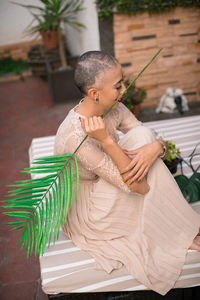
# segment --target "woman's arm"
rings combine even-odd
[[[88,135],[88,136],[97,140],[98,140],[105,152],[111,157],[113,161],[116,165],[120,172],[125,168],[131,163],[131,159],[127,156],[119,146],[119,145],[115,143],[109,135],[106,129],[103,121],[101,117],[92,117],[87,119],[81,120],[81,124],[83,129]],[[136,192],[141,194],[145,194],[149,191],[149,187],[147,183],[145,178],[139,182],[135,182],[137,181],[130,183],[128,179],[126,182],[132,192]]]
[[[163,147],[162,142],[158,140],[151,143],[147,144],[132,151],[125,151],[125,154],[128,155],[134,156],[131,161],[131,162],[127,167],[122,170],[122,173],[125,179],[126,180],[130,180],[131,182],[135,181],[139,181],[143,179],[146,175],[148,173],[149,169],[157,158],[160,157],[164,160],[165,154],[162,158],[163,151]],[[132,112],[123,104],[119,102],[118,110],[119,114],[118,119],[121,121],[117,129],[125,133],[126,133],[133,128],[137,126],[143,124],[138,120],[137,120]],[[167,150],[166,153],[167,155]]]
[[[128,165],[122,170],[121,175],[122,173],[125,179],[130,181],[128,182],[132,182],[137,180],[141,180],[145,177],[149,170],[149,169],[157,158],[160,157],[163,159],[165,158],[167,153],[167,149],[164,149],[163,146],[162,142],[159,140],[157,140],[151,143],[150,143],[131,151],[127,151],[124,149],[125,154],[128,155],[134,156],[134,157]]]

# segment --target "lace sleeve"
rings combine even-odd
[[[120,123],[118,128],[116,128],[124,133],[126,133],[131,129],[137,126],[143,124],[139,121],[138,121],[134,115],[124,104],[120,103],[119,104],[119,111]]]
[[[108,182],[118,187],[122,190],[128,193],[131,192],[128,187],[124,182],[117,167],[113,162],[111,158],[104,152],[97,141],[91,138],[87,138],[84,142],[79,149],[76,154],[77,159],[85,169],[91,171]],[[65,144],[65,153],[73,153],[74,151],[80,143],[82,139],[81,139],[73,133],[66,141]]]

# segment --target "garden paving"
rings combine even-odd
[[[0,148],[1,162],[0,166],[1,184],[1,200],[5,199],[8,184],[12,184],[13,181],[27,178],[27,175],[18,172],[29,165],[28,153],[28,149],[33,138],[42,136],[55,135],[58,127],[68,112],[78,101],[71,102],[64,104],[54,105],[49,95],[47,82],[35,77],[29,77],[22,81],[16,81],[0,83],[0,101],[1,105],[0,114],[0,120],[1,124],[0,133],[0,138],[1,144]],[[0,216],[1,221],[0,234],[0,291],[1,299],[6,300],[40,300],[47,299],[47,296],[42,292],[40,282],[40,272],[38,259],[31,257],[27,259],[25,254],[17,244],[20,236],[19,232],[9,231],[8,227],[2,223],[10,220],[1,213]],[[178,113],[172,114],[155,114],[155,109],[142,109],[140,117],[141,121],[152,121],[169,118],[181,117]],[[197,101],[190,105],[190,111],[183,116],[200,114],[200,105]]]

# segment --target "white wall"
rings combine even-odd
[[[96,0],[84,0],[83,3],[83,10],[77,14],[77,16],[76,20],[80,23],[84,24],[86,28],[80,28],[76,29],[70,26],[65,24],[64,26],[65,32],[65,34],[67,41],[68,48],[71,54],[75,56],[78,56],[87,51],[92,50],[100,50],[100,40],[98,22],[98,16],[97,12],[96,3],[95,5]]]
[[[29,35],[25,34],[24,30],[32,20],[32,16],[31,15],[27,9],[19,6],[12,3],[8,0],[0,0],[0,46],[13,44],[18,43],[25,41],[29,41],[34,39],[34,37]],[[15,2],[17,2],[21,4],[28,4],[26,5],[32,4],[37,5],[39,2],[39,0],[15,0]]]
[[[83,0],[83,4],[84,10],[77,14],[77,21],[84,24],[87,28],[75,29],[70,26],[64,25],[64,30],[66,33],[68,48],[71,54],[75,56],[81,54],[86,51],[91,50],[100,50],[100,44],[98,24],[98,19],[96,7],[95,0]],[[26,34],[24,32],[25,29],[31,21],[32,17],[28,10],[25,8],[15,5],[8,0],[0,0],[0,46],[13,44],[18,43],[25,41],[29,41],[34,39],[34,37]],[[24,4],[38,5],[41,2],[38,0],[12,0],[19,3]]]

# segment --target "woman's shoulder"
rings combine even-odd
[[[121,101],[118,106],[119,111],[122,113],[126,112],[130,112],[130,111]]]
[[[129,111],[125,105],[123,103],[119,102],[117,107],[115,109],[111,110],[110,114],[108,114],[113,120],[113,118],[117,118],[118,119],[122,117],[129,112]]]
[[[72,131],[76,129],[81,128],[81,126],[78,114],[74,111],[75,107],[68,112],[68,113],[65,118],[59,126],[57,132],[57,134],[67,132],[71,129]]]

